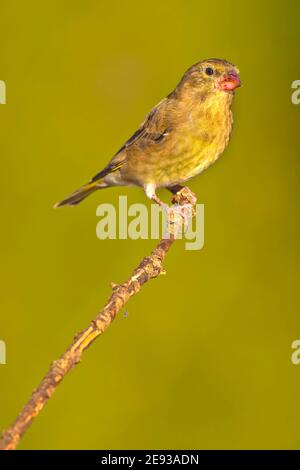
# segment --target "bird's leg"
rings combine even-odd
[[[196,204],[196,197],[189,188],[178,185],[171,186],[167,187],[174,195],[171,208],[165,203],[160,200],[155,191],[156,189],[155,185],[148,183],[144,188],[147,197],[153,201],[161,207],[166,213],[170,224],[174,225],[173,233],[179,233],[183,223],[184,231],[186,231],[189,223],[192,218],[194,209],[194,205]],[[190,201],[187,203],[183,201]]]
[[[155,191],[156,188],[154,184],[150,184],[150,183],[146,185],[144,189],[147,196],[147,197],[153,201],[165,210],[167,211],[170,209],[168,205],[162,201],[160,200]]]
[[[167,189],[174,195],[178,193],[182,188],[183,190],[183,186],[182,186],[178,184],[177,185],[169,186],[167,186]]]
[[[177,206],[170,206],[159,199],[155,192],[156,188],[154,184],[147,184],[144,188],[147,197],[153,201],[160,206],[165,213],[167,217],[166,223],[166,230],[162,238],[169,238],[171,233],[176,236],[180,231],[182,224],[183,218],[181,213],[177,210]]]

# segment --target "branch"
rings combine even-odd
[[[117,314],[131,297],[139,292],[142,286],[148,281],[157,277],[163,273],[163,261],[168,251],[176,239],[176,233],[173,228],[170,232],[169,238],[162,239],[150,255],[144,258],[125,283],[121,285],[112,283],[112,288],[113,292],[102,310],[90,324],[90,325],[76,336],[72,343],[59,359],[52,363],[48,372],[44,377],[38,387],[33,392],[31,398],[24,407],[11,427],[5,430],[0,441],[0,450],[15,450],[22,436],[27,430],[33,421],[39,414],[53,394],[59,384],[71,369],[77,365],[80,361],[84,351],[91,345],[93,341],[107,329],[115,318]],[[195,198],[192,192],[187,188],[182,188],[175,196],[173,201],[181,205],[189,204],[195,205]],[[172,223],[170,216],[169,217],[169,223]]]

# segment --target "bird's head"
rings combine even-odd
[[[218,92],[233,93],[235,89],[241,86],[239,71],[236,66],[231,63],[221,59],[209,59],[197,63],[188,69],[184,75],[179,85],[181,87],[209,92],[220,91]]]

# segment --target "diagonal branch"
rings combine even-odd
[[[80,361],[84,351],[90,346],[93,341],[107,329],[115,318],[117,314],[131,297],[139,292],[141,288],[146,282],[159,276],[163,271],[163,261],[166,255],[176,238],[176,234],[171,230],[170,236],[166,239],[162,239],[150,255],[144,258],[125,283],[121,285],[112,284],[112,293],[110,297],[102,310],[90,324],[90,325],[76,336],[72,343],[59,359],[52,363],[48,372],[44,377],[38,387],[34,390],[30,399],[24,407],[11,427],[5,430],[0,441],[0,450],[15,450],[22,436],[27,430],[33,421],[39,414],[53,394],[59,384],[71,369],[77,365]],[[174,201],[181,205],[188,204],[195,204],[195,199],[193,193],[187,188],[183,188],[180,192],[175,195]]]

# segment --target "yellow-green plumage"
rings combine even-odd
[[[87,184],[57,205],[75,205],[96,189],[117,185],[135,185],[143,187],[149,197],[159,201],[155,193],[155,188],[166,187],[170,188],[184,182],[200,173],[213,163],[221,155],[228,143],[232,127],[232,119],[231,106],[234,90],[240,84],[238,72],[235,66],[223,60],[217,59],[212,59],[195,64],[187,71],[180,82],[172,93],[158,104],[149,114],[138,130],[117,153],[110,163]]]

